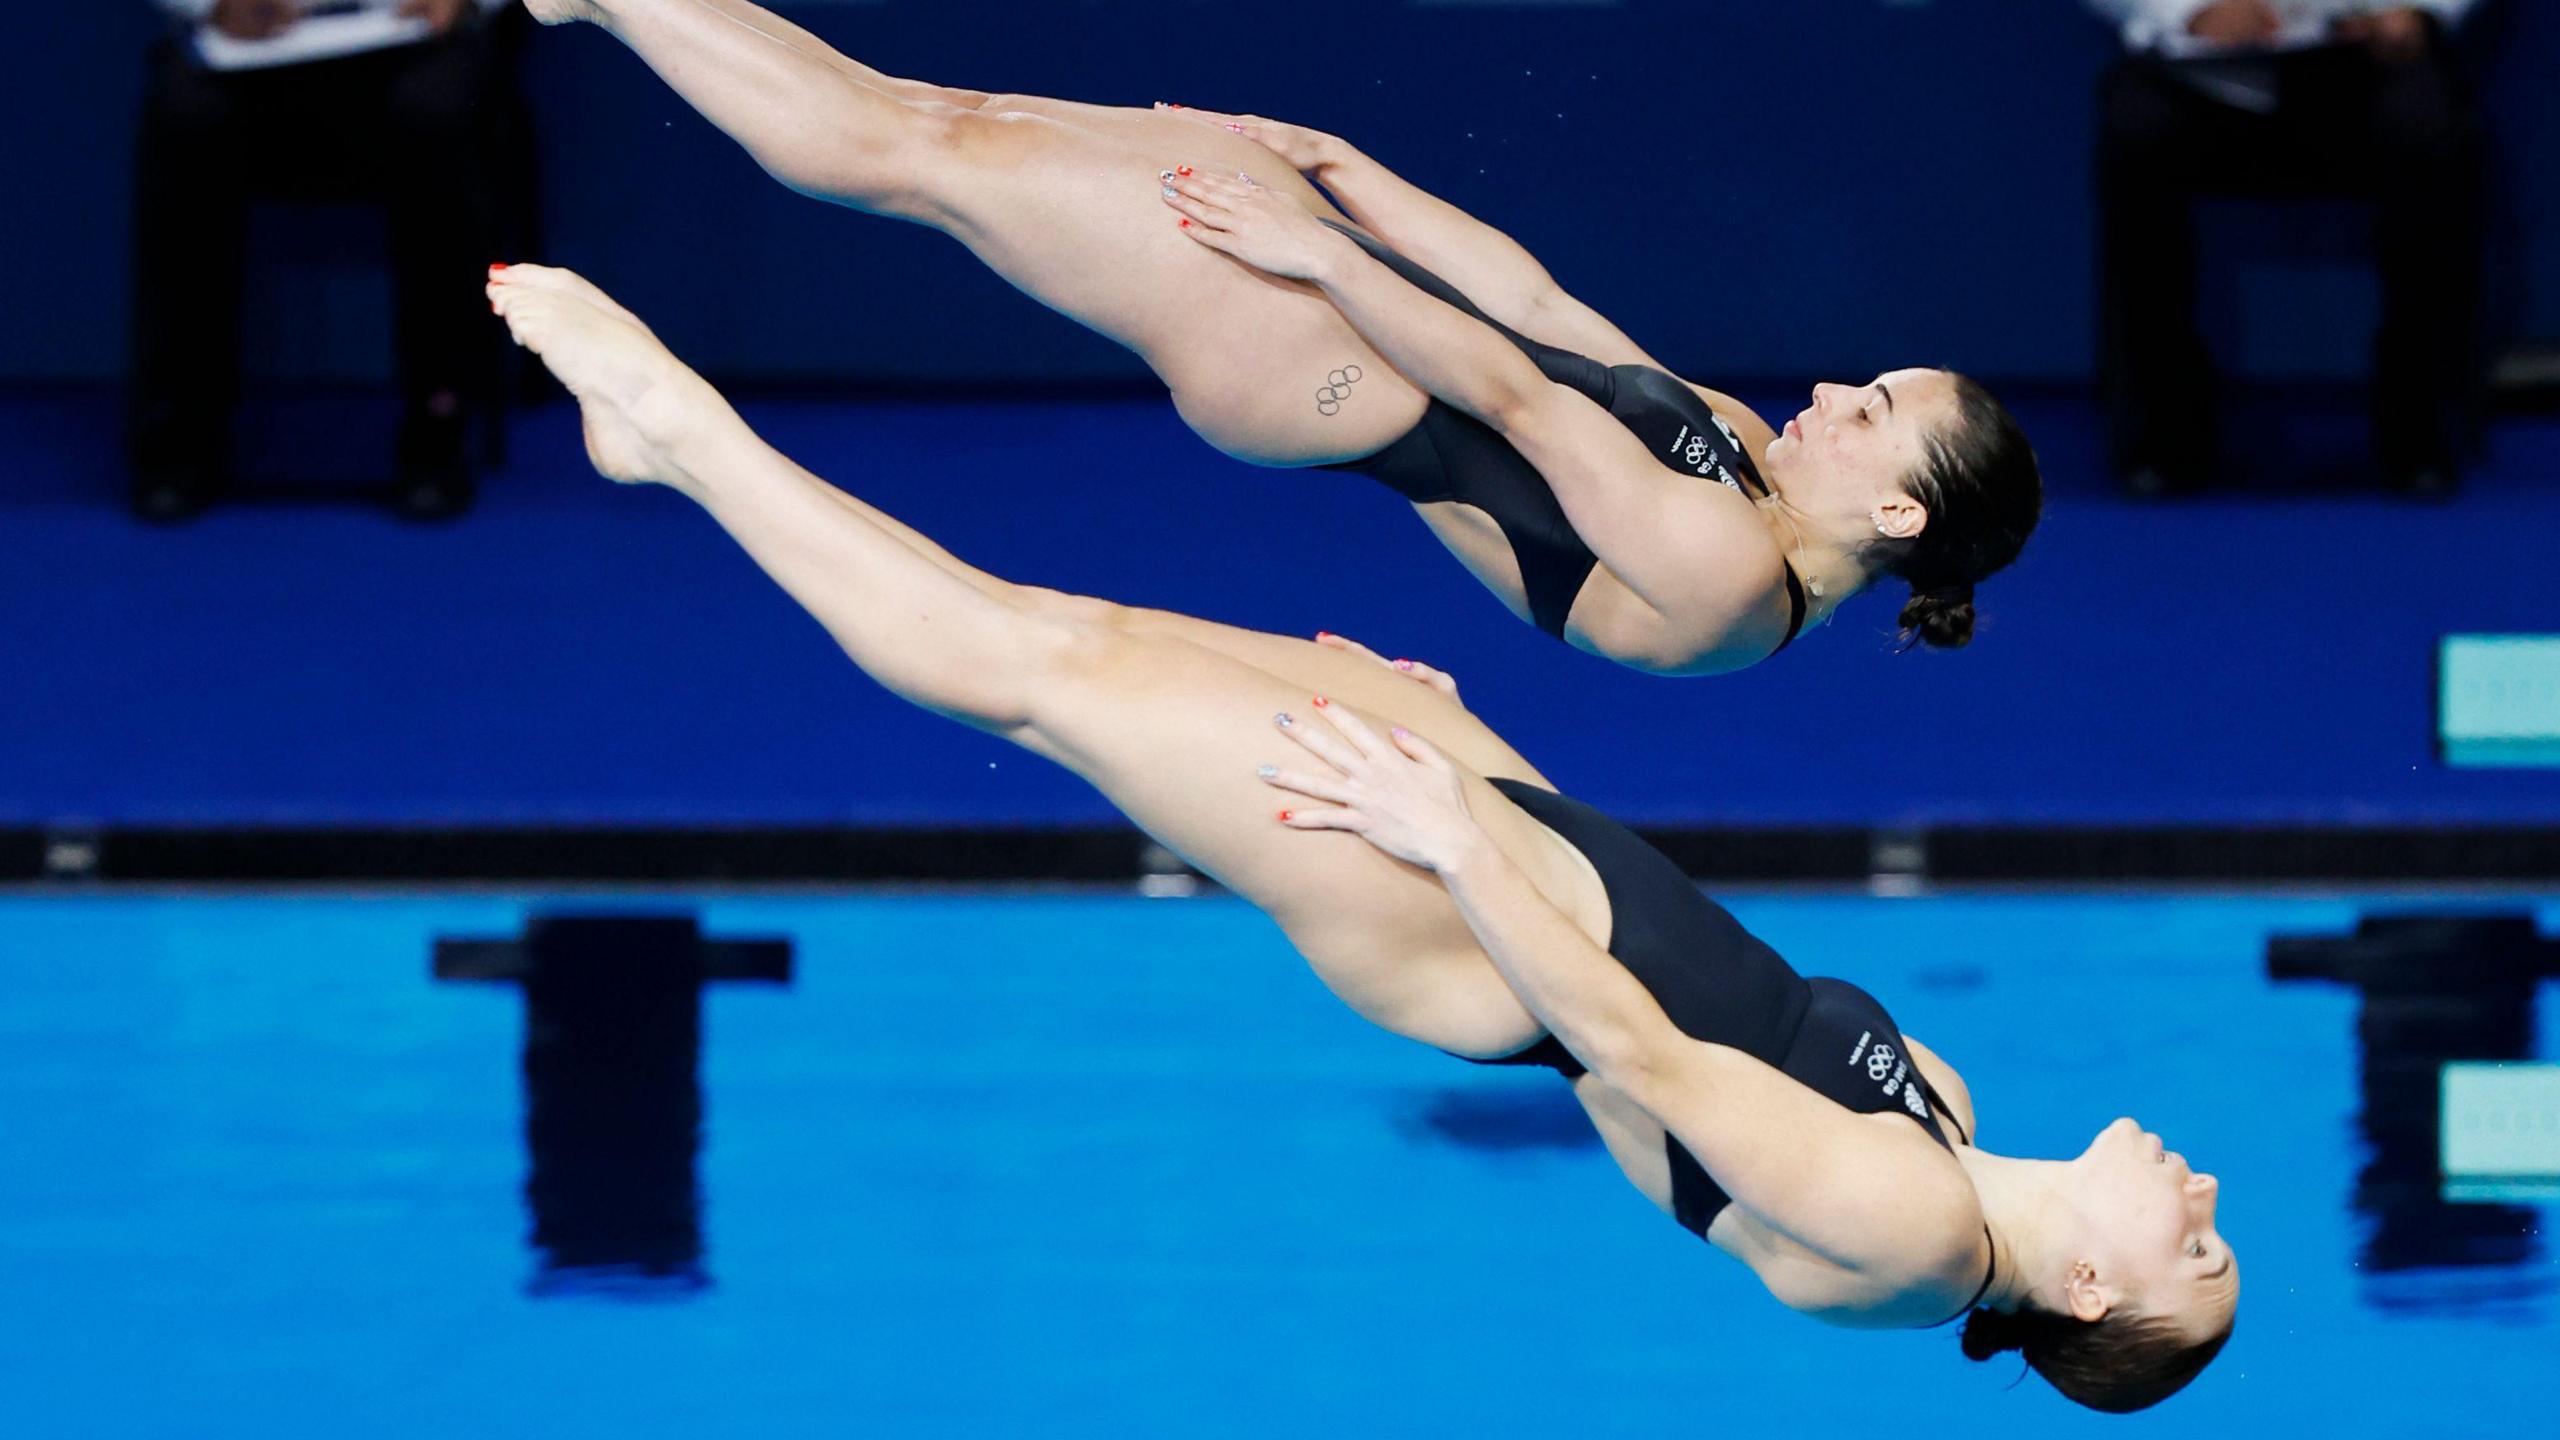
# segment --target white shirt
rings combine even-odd
[[[2189,32],[2189,23],[2214,0],[2090,0],[2098,11],[2121,26],[2127,48],[2153,51],[2173,59],[2232,52],[2198,39]],[[2328,43],[2332,27],[2338,20],[2381,10],[2408,8],[2429,12],[2448,24],[2460,22],[2476,0],[2271,0],[2284,25],[2270,49],[2278,51],[2302,49]]]
[[[271,38],[246,42],[223,34],[206,22],[219,0],[154,0],[163,11],[192,26],[196,54],[208,68],[227,70],[269,68],[333,58],[419,42],[431,36],[426,21],[396,14],[403,0],[299,0],[305,9],[318,11]],[[514,0],[472,0],[485,13],[494,12]]]

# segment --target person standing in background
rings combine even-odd
[[[2382,307],[2373,381],[2375,443],[2386,481],[2401,493],[2437,497],[2453,491],[2478,408],[2486,144],[2468,89],[2446,42],[2474,0],[2092,0],[2121,30],[2128,54],[2102,82],[2099,133],[2100,374],[2113,464],[2127,490],[2147,496],[2201,488],[2211,480],[2216,446],[2213,367],[2197,323],[2193,202],[2199,195],[2350,195],[2375,201]]]
[[[479,293],[497,243],[490,137],[498,70],[490,41],[491,17],[513,0],[155,0],[178,25],[152,51],[136,169],[134,326],[129,433],[132,505],[142,517],[166,522],[190,516],[221,494],[230,472],[230,420],[238,397],[245,230],[250,201],[271,194],[378,200],[388,207],[402,416],[398,442],[398,504],[421,519],[466,509],[476,483],[466,444],[472,421],[493,399],[496,340]]]

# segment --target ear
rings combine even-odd
[[[1927,508],[1907,495],[1896,494],[1880,503],[1873,513],[1872,518],[1880,534],[1887,539],[1906,541],[1918,538],[1926,529],[1929,518]]]
[[[2095,1267],[2085,1260],[2073,1265],[2063,1288],[2065,1307],[2074,1318],[2091,1324],[2101,1320],[2110,1312],[2115,1298],[2111,1288],[2101,1284]]]

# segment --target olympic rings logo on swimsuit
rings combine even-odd
[[[1893,1049],[1889,1045],[1877,1044],[1867,1057],[1866,1068],[1872,1080],[1883,1082],[1891,1072],[1896,1058]]]
[[[1353,364],[1330,373],[1327,386],[1316,392],[1319,413],[1328,417],[1338,414],[1343,404],[1351,396],[1351,388],[1364,378],[1363,368]]]

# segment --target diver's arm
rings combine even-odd
[[[1275,156],[1327,191],[1345,214],[1393,249],[1440,276],[1496,320],[1547,345],[1583,354],[1607,364],[1658,364],[1616,326],[1564,290],[1541,262],[1509,234],[1419,187],[1340,136],[1261,117],[1185,109],[1177,113],[1235,131],[1273,151]]]

